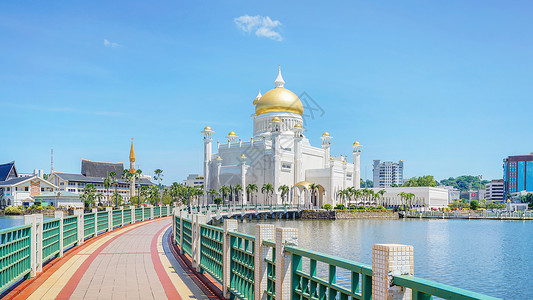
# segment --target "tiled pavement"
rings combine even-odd
[[[165,218],[145,223],[140,223],[113,231],[72,256],[58,268],[43,281],[30,284],[30,289],[20,294],[16,298],[43,299],[167,299],[171,298],[208,299],[206,295],[196,286],[172,255],[168,246],[163,241],[163,236],[168,237],[171,222],[169,218]]]

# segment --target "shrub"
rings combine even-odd
[[[361,205],[356,208],[359,210],[365,211],[366,210],[365,206]]]
[[[380,205],[379,204],[376,208],[376,210],[381,211],[385,211],[386,210],[384,206]]]
[[[356,206],[353,204],[352,203],[349,207],[350,210],[356,210]]]
[[[324,209],[328,211],[331,211],[332,207],[332,205],[328,203],[324,205],[323,208]]]
[[[12,206],[5,208],[5,214],[12,215],[16,215],[21,214],[21,210],[18,207]]]
[[[335,206],[335,209],[338,210],[344,210],[345,209],[345,205],[341,204],[339,204]]]

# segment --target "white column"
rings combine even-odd
[[[193,236],[192,251],[193,267],[197,272],[201,272],[200,261],[201,263],[201,230],[200,225],[205,223],[205,219],[206,219],[205,215],[197,214],[193,216],[193,233],[192,231]]]
[[[356,189],[360,189],[360,152],[353,152],[353,162],[354,166],[353,177],[353,187]]]
[[[73,214],[77,216],[77,245],[80,245],[84,243],[84,210],[82,209],[75,209]]]
[[[135,208],[134,206],[130,206],[131,214],[131,219],[130,224],[134,224],[135,222]]]
[[[273,249],[270,247],[263,246],[262,243],[265,240],[274,240],[274,232],[275,228],[274,225],[266,224],[257,224],[255,228],[255,232],[254,267],[254,273],[255,283],[254,288],[255,300],[265,299],[267,298],[263,291],[267,290],[267,286],[268,280],[267,275],[268,266],[265,260],[267,258],[272,259],[273,253]]]
[[[42,255],[43,233],[43,214],[34,214],[32,215],[25,215],[24,218],[25,224],[31,224],[31,235],[30,239],[31,247],[30,256],[31,272],[30,276],[35,277],[37,273],[42,271]]]
[[[248,166],[246,166],[246,158],[244,157],[245,158],[241,158],[241,183],[242,189],[240,197],[241,200],[242,198],[242,203],[247,204],[248,200],[247,201],[246,184],[246,172],[248,168]]]
[[[108,212],[108,232],[112,231],[113,229],[113,211],[112,207],[106,207],[106,211]]]
[[[280,132],[272,132],[272,148],[274,153],[273,158],[273,163],[272,184],[274,188],[274,192],[272,195],[271,204],[279,204],[279,193],[278,189],[280,185],[281,165],[281,161],[280,154],[281,150],[280,141]]]
[[[64,212],[62,211],[55,211],[54,213],[54,217],[59,219],[59,252],[59,257],[61,257],[63,256],[64,248],[63,237],[64,239],[64,227],[63,229]]]
[[[372,298],[376,299],[397,300],[411,300],[411,290],[403,287],[393,285],[393,276],[406,275],[414,275],[414,265],[413,246],[402,245],[398,244],[373,244],[373,251],[372,276]]]
[[[294,138],[294,184],[295,184],[304,180],[304,177],[302,167],[302,162],[301,145],[302,137],[298,136]],[[301,134],[298,131],[297,134]]]
[[[150,205],[150,218],[151,220],[154,219],[154,206],[152,205]]]
[[[224,298],[229,299],[230,295],[228,288],[230,285],[231,261],[231,248],[230,237],[229,232],[236,231],[237,229],[237,220],[233,219],[225,219],[224,222],[223,245],[223,279],[222,290]]]
[[[276,299],[281,300],[291,300],[291,277],[292,257],[290,253],[284,251],[286,245],[292,245],[297,246],[298,242],[298,229],[294,228],[276,228],[276,259],[275,276],[276,280],[275,283]]]
[[[98,222],[97,217],[98,213],[96,212],[98,212],[96,208],[93,208],[92,211],[94,214],[94,237],[96,237],[98,233],[98,228],[97,230],[98,224],[97,224]]]

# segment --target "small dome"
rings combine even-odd
[[[209,126],[205,126],[207,127],[204,127],[204,131],[210,131],[213,129]]]
[[[281,119],[280,118],[276,116],[276,118],[275,116],[272,120],[272,122],[277,122],[277,123],[281,122]]]
[[[219,156],[217,156],[216,160],[221,160],[223,159]]]
[[[353,146],[358,146],[361,144],[357,141],[353,143]]]
[[[301,124],[299,123],[298,123],[294,125],[294,128],[300,129],[303,128]]]
[[[246,158],[245,154],[243,154],[242,153],[241,158]]]
[[[232,132],[229,132],[228,136],[236,136],[236,133],[234,131],[230,131]]]
[[[328,137],[331,135],[327,132],[324,132],[322,135],[322,137]]]

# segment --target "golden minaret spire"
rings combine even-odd
[[[130,172],[133,173],[135,172],[135,155],[133,143],[133,138],[131,138],[131,145],[129,158],[130,160]]]

